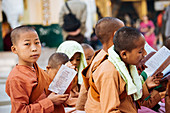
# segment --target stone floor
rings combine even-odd
[[[16,64],[18,61],[18,59],[16,55],[11,52],[0,52],[0,113],[10,113],[11,110],[10,99],[6,93],[5,92],[5,86],[6,80],[8,76],[9,73]],[[54,48],[42,48],[42,53],[38,61],[37,62],[40,67],[44,69],[45,69],[46,65],[47,65],[49,56],[57,50]]]

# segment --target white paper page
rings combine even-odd
[[[64,94],[64,93],[68,87],[75,76],[76,76],[77,72],[75,70],[68,67],[64,65],[62,65],[56,75],[53,80],[49,86],[48,90],[49,90],[58,94]]]
[[[151,76],[161,65],[169,56],[170,54],[170,50],[168,49],[164,46],[158,51],[147,61],[146,61],[145,65],[149,68],[144,69],[146,70],[144,71],[148,74],[147,75]]]
[[[154,49],[146,42],[144,48],[147,53],[148,54],[152,52],[158,52]]]
[[[170,70],[170,65],[169,65],[162,71],[163,75],[167,74]]]
[[[75,109],[76,108],[70,107],[64,107],[66,113],[71,111]],[[72,112],[70,113],[87,113],[84,111],[76,110]]]
[[[166,79],[170,79],[170,65],[167,65],[169,66],[165,68],[162,73],[163,73],[164,77],[163,76],[162,80]]]

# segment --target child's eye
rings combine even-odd
[[[139,54],[141,54],[145,51],[141,50],[143,51],[139,51]]]
[[[24,45],[31,45],[29,43],[25,43]]]
[[[80,59],[75,59],[78,61],[80,61]]]
[[[40,44],[40,42],[36,42],[35,44]]]
[[[92,58],[88,58],[85,60],[90,60]]]
[[[70,61],[73,61],[73,59],[70,59]]]

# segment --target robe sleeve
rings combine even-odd
[[[148,97],[150,95],[149,91],[145,82],[144,82],[142,86],[142,91],[143,95],[142,96],[141,101]]]
[[[78,99],[76,104],[76,108],[77,110],[81,110],[83,111],[86,109],[84,109],[86,101],[87,101],[87,91],[85,87],[84,82],[83,82],[81,86],[81,87]]]
[[[113,70],[113,71],[102,73],[101,71],[101,74],[103,74],[100,79],[99,77],[98,80],[95,81],[97,85],[96,86],[100,94],[100,98],[101,108],[102,113],[120,113],[120,111],[118,107],[120,106],[119,91],[118,87],[120,86],[118,85],[122,85],[118,83],[119,79],[118,81],[118,72]]]
[[[149,108],[153,108],[157,103],[158,105],[158,103],[161,99],[161,97],[158,91],[154,90],[153,90],[148,97],[147,99],[146,97],[142,103],[142,106],[148,107]]]
[[[45,98],[41,100],[36,103],[32,104],[29,104],[29,96],[32,90],[32,86],[31,88],[30,84],[27,84],[21,81],[19,81],[16,79],[12,79],[11,81],[10,79],[10,84],[9,88],[12,107],[13,107],[14,111],[16,111],[16,113],[36,113],[34,112],[39,113],[48,113],[54,111],[54,105],[50,99],[46,98]],[[44,94],[45,96],[45,93]]]

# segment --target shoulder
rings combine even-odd
[[[112,76],[111,72],[112,73],[118,73],[118,72],[115,67],[108,59],[108,53],[103,50],[100,50],[96,55],[95,57],[94,55],[94,58],[92,62],[90,67],[90,71],[93,73],[98,73],[97,76],[100,72],[101,75],[106,74],[104,75],[109,74],[109,76]]]
[[[100,66],[101,62],[103,62],[106,58],[107,60],[108,53],[103,50],[98,50],[100,51],[95,52],[95,54],[92,59],[91,66],[93,70],[97,67],[98,67],[99,64]]]
[[[107,59],[103,61],[96,69],[93,73],[94,79],[96,77],[102,79],[109,79],[110,78],[118,80],[118,79],[122,79],[123,80],[120,75],[119,73],[113,64]]]
[[[140,25],[143,25],[144,24],[143,20],[141,23],[140,21]]]
[[[93,75],[94,82],[97,86],[97,83],[100,87],[100,84],[107,83],[105,84],[111,83],[116,85],[118,87],[119,85],[122,90],[123,90],[125,85],[126,85],[125,81],[123,79],[116,68],[115,67],[107,58],[106,60],[101,63],[93,73],[92,75]]]
[[[103,50],[99,50],[97,51],[96,51],[92,58],[90,63],[87,67],[83,69],[82,74],[87,77],[89,78],[92,72],[99,66],[102,61],[103,59],[104,61],[104,57],[108,54]]]
[[[16,81],[14,82],[19,81],[17,82],[27,83],[36,81],[37,77],[36,79],[36,73],[30,68],[23,66],[15,66],[10,73],[7,79],[8,82]]]
[[[150,24],[153,24],[153,21],[151,20],[150,19],[148,23]]]
[[[97,67],[96,71],[99,71],[101,73],[111,73],[109,74],[114,73],[119,73],[113,64],[107,59],[105,60]]]

